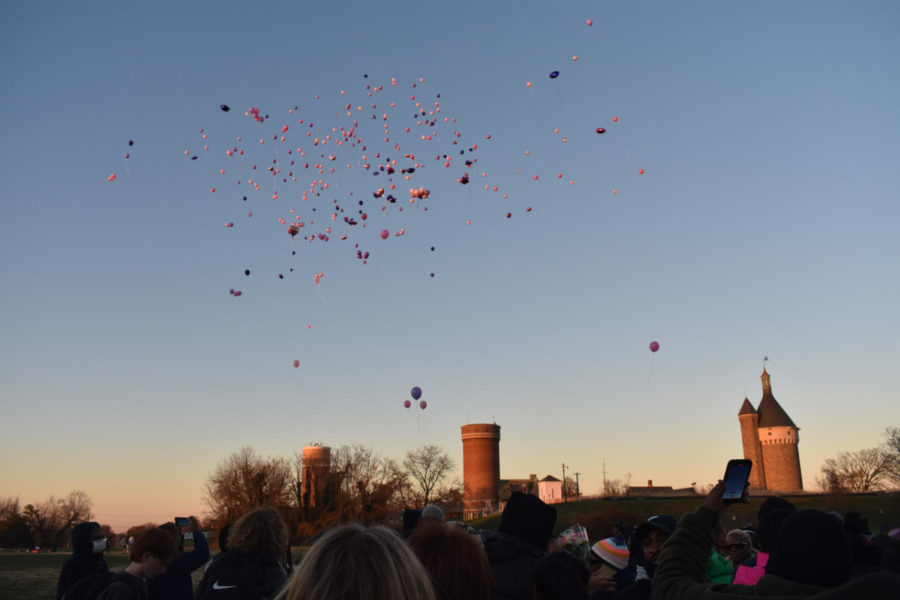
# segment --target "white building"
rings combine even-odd
[[[550,475],[549,475],[538,482],[538,495],[541,500],[548,504],[563,502],[562,487],[562,481]]]

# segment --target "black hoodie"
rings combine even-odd
[[[90,536],[94,529],[99,529],[99,524],[95,522],[83,522],[74,527],[71,534],[73,554],[64,564],[58,582],[56,598],[60,600],[69,587],[77,581],[96,573],[105,573],[110,571],[101,553],[96,555],[93,551],[93,541]]]

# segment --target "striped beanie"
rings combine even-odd
[[[622,570],[627,566],[629,557],[629,552],[626,545],[625,540],[619,537],[610,537],[595,543],[591,549],[591,559],[605,562],[617,570]]]

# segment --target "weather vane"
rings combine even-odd
[[[766,363],[769,360],[767,356],[764,356],[764,369],[765,371]]]

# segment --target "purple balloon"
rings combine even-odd
[[[422,391],[420,387],[416,386],[417,387],[413,387],[411,391],[411,395],[414,400],[419,400],[422,394]]]

